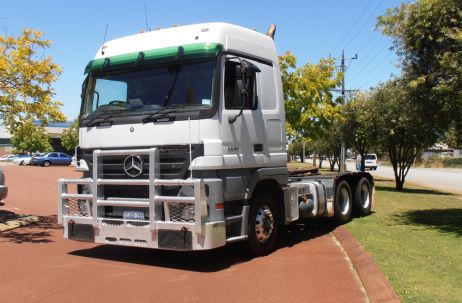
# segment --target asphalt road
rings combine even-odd
[[[405,179],[406,182],[430,188],[451,193],[462,194],[462,169],[424,168],[417,168],[411,167]],[[392,166],[379,166],[376,171],[370,171],[374,177],[379,177],[393,179],[394,181],[394,174]],[[354,164],[348,162],[347,169],[354,170]]]
[[[368,302],[365,291],[348,257],[328,228],[313,223],[308,226],[300,225],[284,234],[278,242],[278,249],[266,257],[252,258],[245,254],[241,243],[211,251],[187,253],[149,250],[141,248],[118,247],[71,241],[62,239],[62,229],[56,225],[56,180],[60,177],[78,177],[71,168],[55,167],[51,168],[6,166],[4,170],[9,188],[9,195],[4,206],[0,206],[0,211],[10,211],[23,214],[33,214],[43,216],[41,223],[0,233],[0,302],[7,302],[218,302]]]

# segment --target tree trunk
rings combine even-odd
[[[398,191],[403,191],[404,185],[404,178],[403,180],[397,179],[395,181],[395,189]]]
[[[361,161],[360,170],[361,172],[365,172],[365,158],[366,154],[361,154]]]

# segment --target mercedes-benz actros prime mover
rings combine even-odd
[[[59,179],[58,222],[64,226],[64,238],[107,244],[174,250],[201,250],[217,248],[236,241],[247,241],[250,250],[258,256],[272,251],[280,227],[301,219],[317,217],[332,217],[340,224],[350,221],[353,213],[364,215],[371,213],[373,180],[369,173],[353,172],[332,175],[292,176],[288,175],[284,103],[278,58],[273,38],[274,28],[267,34],[225,23],[208,23],[150,31],[105,42],[85,68],[86,78],[82,87],[82,102],[79,120],[79,145],[76,149],[77,169],[84,173],[81,179]]]

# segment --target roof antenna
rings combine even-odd
[[[101,55],[104,55],[105,54],[104,49],[107,47],[104,44],[105,44],[107,31],[108,27],[108,24],[106,24],[104,36],[103,42],[103,45],[101,49]]]
[[[151,31],[149,28],[148,23],[147,12],[146,3],[144,3],[145,20],[146,29],[147,31]]]

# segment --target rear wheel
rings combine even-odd
[[[367,178],[362,178],[358,183],[358,184],[356,188],[354,202],[355,200],[355,207],[357,211],[360,216],[365,216],[370,214],[371,212],[372,200],[372,188]]]
[[[42,165],[45,167],[49,167],[51,164],[51,162],[49,161],[44,161]]]
[[[338,224],[345,224],[351,220],[352,212],[352,197],[351,190],[349,184],[345,181],[341,181],[336,188],[334,206],[334,215],[336,220]]]
[[[268,193],[263,192],[261,193],[257,193],[250,207],[249,216],[249,227],[248,244],[250,249],[253,254],[258,256],[268,254],[273,250],[277,235],[278,229],[278,216],[276,204],[274,198]]]

